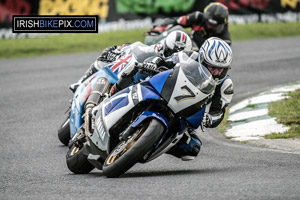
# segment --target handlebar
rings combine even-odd
[[[151,74],[156,74],[162,72],[160,70],[156,69],[145,68],[143,63],[139,63],[137,62],[136,61],[135,66],[139,71],[149,72]]]

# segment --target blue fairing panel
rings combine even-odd
[[[84,96],[87,92],[87,89],[84,84],[81,84],[76,91],[74,95],[71,109],[70,118],[70,137],[72,138],[81,125],[83,120],[82,119],[81,117],[84,112],[84,109],[83,109],[86,99]]]
[[[144,82],[140,84],[141,86],[141,91],[143,100],[150,99],[155,99],[155,100],[159,99],[160,96],[155,92],[147,80],[146,82]]]
[[[128,93],[130,92],[129,88],[127,88],[117,93],[115,97],[115,100],[114,100],[108,104],[106,105],[104,109],[105,109],[104,116],[107,116],[109,113],[119,109],[123,107],[128,105],[129,102],[128,97],[129,96],[123,96],[119,98],[116,98],[119,96],[124,93]]]
[[[172,71],[173,70],[168,70],[163,72],[162,72],[156,75],[149,79],[149,81],[153,87],[157,90],[158,93],[161,93],[161,91],[169,75]]]
[[[189,123],[190,124],[194,127],[192,128],[198,128],[200,125],[203,119],[203,118],[205,111],[205,107],[207,106],[204,106],[200,111],[190,117],[186,119]]]
[[[107,66],[103,68],[102,68],[96,73],[96,77],[105,77],[111,82],[109,83],[115,84],[118,80],[117,74],[116,76],[113,72],[112,72],[108,66]]]
[[[160,113],[149,111],[144,111],[136,120],[132,125],[132,127],[136,127],[146,119],[149,118],[155,118],[159,120],[164,124],[167,129],[168,125],[168,122],[166,118],[162,115]]]
[[[82,118],[81,118],[83,111],[80,107],[78,111],[78,108],[76,107],[75,106],[72,110],[70,117],[70,137],[72,138],[81,125],[82,123]]]

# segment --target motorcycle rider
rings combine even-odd
[[[196,11],[187,15],[182,16],[178,18],[166,19],[163,23],[158,26],[154,26],[148,33],[148,35],[157,35],[176,25],[180,25],[183,27],[189,27],[192,29],[191,34],[191,38],[196,43],[198,47],[201,47],[205,40],[211,37],[217,37],[222,39],[230,45],[231,45],[231,37],[230,33],[228,29],[228,14],[229,16],[228,10],[226,6],[222,4],[217,2],[213,2],[208,5],[204,8],[204,12]]]
[[[229,45],[222,40],[213,36],[212,38],[207,39],[201,47],[198,54],[197,60],[200,64],[208,69],[212,75],[217,84],[215,91],[210,103],[206,107],[205,114],[202,123],[203,126],[209,128],[215,128],[220,124],[224,117],[225,112],[227,107],[231,101],[234,91],[233,86],[233,82],[227,72],[231,69],[232,57],[232,51]],[[171,149],[168,153],[176,156],[186,160],[192,160],[199,152],[202,144],[200,140],[197,136],[194,129],[190,129],[189,131],[191,138],[191,140],[188,139],[187,142],[183,141]],[[198,146],[200,142],[200,146]]]
[[[147,54],[154,54],[158,56],[167,57],[171,55],[176,52],[183,50],[191,50],[192,46],[192,42],[189,36],[185,32],[181,31],[174,31],[169,34],[166,39],[156,44],[150,46],[143,44],[140,42],[136,42],[132,44],[127,43],[120,46],[114,46],[106,48],[102,53],[77,82],[69,86],[70,90],[74,93],[79,85],[83,82],[93,74],[99,70],[99,66],[104,66],[118,59],[122,54],[122,50],[129,45],[136,46],[140,47],[140,52]],[[113,90],[115,92],[119,91],[118,87],[118,83],[114,85]],[[122,74],[123,80],[125,82],[126,71]],[[136,77],[136,79],[143,79],[143,75],[138,76],[140,77]],[[133,82],[131,79],[128,81]]]
[[[144,62],[144,72],[150,72],[162,66],[169,68],[167,69],[173,68],[176,64],[181,62],[181,58],[184,58],[179,54],[186,54],[192,59],[197,61],[201,65],[205,67],[209,70],[217,84],[214,94],[211,99],[210,103],[206,107],[205,114],[202,121],[202,126],[209,128],[216,128],[222,121],[227,107],[231,101],[233,94],[233,84],[228,72],[231,67],[232,59],[232,51],[229,45],[224,41],[219,38],[213,37],[208,39],[207,39],[201,47],[198,53],[194,51],[182,51],[174,54],[169,57],[157,57],[153,58],[149,61]],[[171,149],[167,153],[175,156],[185,161],[192,160],[197,156],[200,151],[202,143],[198,137],[194,129],[190,128],[179,142]],[[123,88],[118,87],[119,90],[128,86],[130,82],[124,81],[128,84],[120,84]],[[132,70],[132,72],[127,75],[133,77],[138,70]],[[127,77],[126,77],[127,80],[133,80]],[[122,82],[121,78],[118,82]],[[116,92],[112,91],[112,95]]]

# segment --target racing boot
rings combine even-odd
[[[196,134],[195,130],[193,129],[189,129],[184,135],[178,143],[167,152],[165,153],[170,154],[178,158],[181,158],[181,160],[186,161],[194,160],[195,157],[199,154],[202,144],[201,140],[199,138]]]

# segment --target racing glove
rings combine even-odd
[[[158,72],[157,68],[157,64],[152,62],[146,62],[144,63],[143,64],[143,68],[139,71],[142,73],[150,74],[154,74]]]
[[[109,47],[105,49],[101,55],[102,56],[99,56],[98,60],[106,62],[111,62],[115,61],[117,57],[121,54],[121,51],[116,47],[118,46],[111,46],[113,47]]]
[[[206,113],[205,112],[202,122],[202,126],[206,127],[207,128],[211,126],[212,124],[212,116],[210,114]]]
[[[210,113],[205,113],[205,114],[202,121],[202,125],[207,128],[214,128],[216,127],[220,124],[224,117],[224,113],[222,112],[217,112],[219,113],[214,113],[208,114]]]

